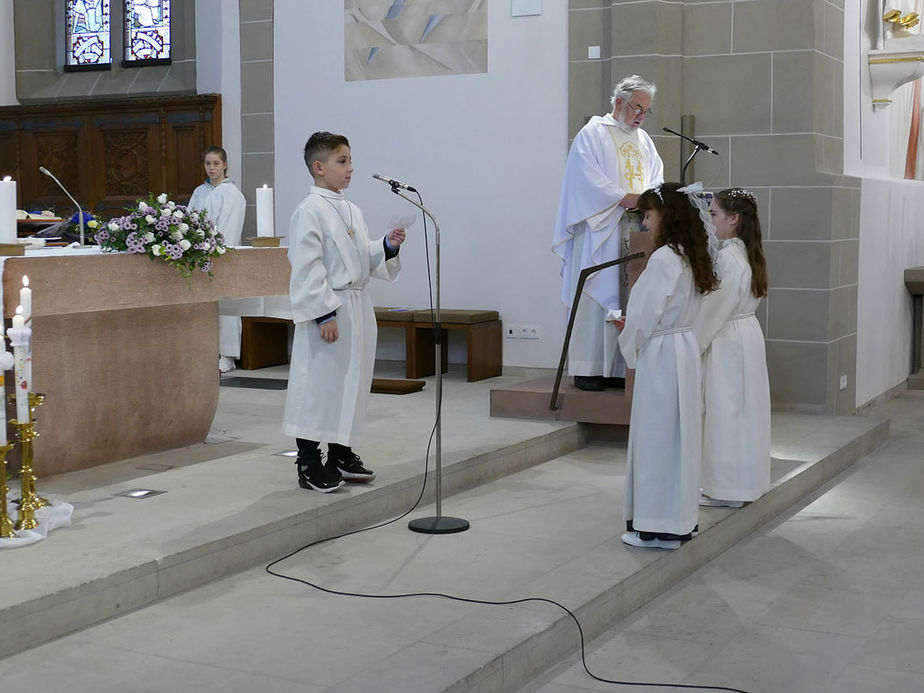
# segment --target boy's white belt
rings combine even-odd
[[[681,327],[656,331],[651,336],[656,336],[672,334],[692,331],[692,326],[687,326],[685,327]]]
[[[729,319],[729,321],[746,319],[747,318],[752,317],[756,314],[752,311],[752,312],[740,314],[732,315]]]

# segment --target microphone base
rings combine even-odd
[[[408,526],[411,531],[428,534],[447,534],[456,533],[468,530],[470,526],[469,521],[459,518],[444,516],[430,516],[409,521]]]

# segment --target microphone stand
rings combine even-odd
[[[61,189],[73,203],[77,209],[79,221],[80,239],[80,246],[85,247],[84,213],[78,202],[76,200],[56,177],[48,170],[45,167],[41,166],[40,171],[51,178]]]
[[[577,284],[564,340],[559,364],[548,409],[555,411],[559,408],[557,402],[559,391],[569,347],[577,310],[586,280],[590,275],[607,268],[644,257],[645,252],[639,252],[589,267],[581,270]]]
[[[669,133],[677,136],[689,142],[694,145],[694,149],[682,167],[681,172],[681,183],[686,185],[686,172],[696,155],[701,151],[708,151],[717,155],[719,154],[704,143],[665,127],[662,129]]]
[[[440,312],[440,232],[437,220],[426,207],[402,193],[397,185],[392,182],[391,187],[392,192],[418,208],[433,221],[435,229],[434,235],[435,243],[435,303],[433,320],[436,386],[435,471],[435,494],[436,516],[418,518],[409,522],[408,526],[411,531],[428,534],[446,534],[462,532],[470,528],[470,524],[466,519],[442,516],[441,433],[442,373],[442,334]]]
[[[705,146],[700,143],[695,144],[692,152],[689,157],[683,165],[681,171],[681,183],[686,184],[686,173],[687,169],[692,162],[695,156],[701,151],[705,151]]]

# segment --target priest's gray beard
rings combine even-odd
[[[619,118],[614,115],[613,118],[620,130],[627,134],[631,134],[634,129],[631,124],[623,123]]]

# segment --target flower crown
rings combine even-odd
[[[742,188],[730,188],[726,193],[727,196],[733,198],[742,198],[747,200],[756,206],[757,204],[757,197],[752,191]]]

